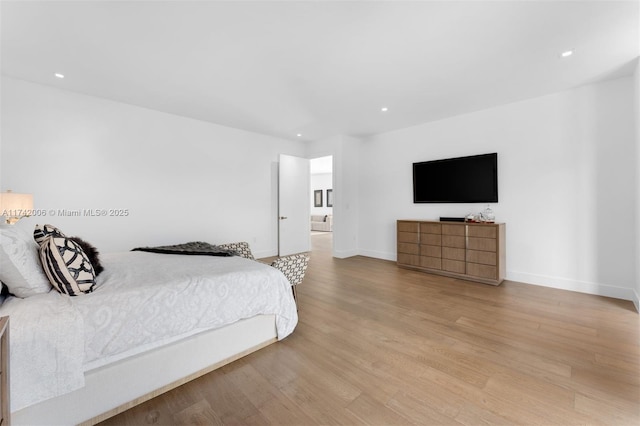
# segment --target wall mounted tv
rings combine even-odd
[[[497,153],[486,154],[414,163],[413,167],[414,203],[465,203],[498,202],[498,178]]]

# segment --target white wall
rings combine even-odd
[[[45,217],[23,219],[32,223],[45,222],[59,226],[65,233],[84,237],[103,252],[126,250],[142,245],[172,244],[196,240],[218,243],[243,240],[249,242],[256,256],[276,255],[277,251],[277,163],[279,153],[304,156],[304,145],[222,126],[3,77],[2,88],[0,173],[3,189],[34,193],[35,208],[47,211],[86,209],[129,209],[128,217],[62,217],[49,214]]]
[[[358,181],[360,162],[360,153],[361,141],[355,138],[344,136],[338,136],[310,143],[307,148],[307,158],[314,158],[331,155],[333,156],[333,184],[334,205],[333,210],[334,214],[333,231],[333,256],[340,258],[358,255],[358,232],[359,192]]]
[[[310,197],[311,215],[333,215],[333,207],[327,207],[327,189],[333,189],[333,177],[332,173],[319,173],[317,174],[311,174],[310,179],[311,184],[310,187]],[[315,207],[314,198],[314,190],[322,190],[323,207]]]
[[[491,205],[498,221],[506,223],[507,279],[628,299],[632,299],[635,276],[635,210],[634,169],[637,165],[634,146],[633,81],[630,77],[611,81],[375,136],[363,142],[359,164],[359,252],[364,255],[395,260],[395,220],[400,219],[437,219],[441,216],[460,216],[485,209],[483,204],[412,204],[412,162],[495,152],[499,154],[499,203]]]

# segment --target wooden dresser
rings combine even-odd
[[[397,220],[397,265],[402,267],[494,285],[498,285],[505,279],[505,223],[474,223],[404,220]]]
[[[9,317],[1,317],[0,320],[0,426],[5,426],[10,425],[10,410],[9,387]]]

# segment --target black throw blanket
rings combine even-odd
[[[203,255],[227,257],[236,255],[235,251],[223,248],[204,242],[189,242],[187,243],[174,245],[151,247],[140,247],[132,249],[132,251],[140,251],[156,253],[190,255]]]

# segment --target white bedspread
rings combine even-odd
[[[84,372],[123,358],[134,355],[206,330],[218,328],[260,314],[275,314],[278,339],[283,339],[293,331],[297,323],[297,311],[289,283],[280,271],[258,262],[238,257],[196,256],[127,252],[100,256],[105,269],[99,277],[93,293],[75,297],[63,296],[54,291],[25,299],[9,298],[0,308],[0,315],[11,315],[11,410],[15,411],[32,404],[76,389],[84,384]]]
[[[25,299],[10,297],[0,306],[0,316],[10,316],[10,393],[11,412],[30,405],[74,390],[84,386],[83,364],[84,354],[83,320],[79,312],[73,308],[69,297],[62,295],[55,290],[48,293],[35,295]]]

